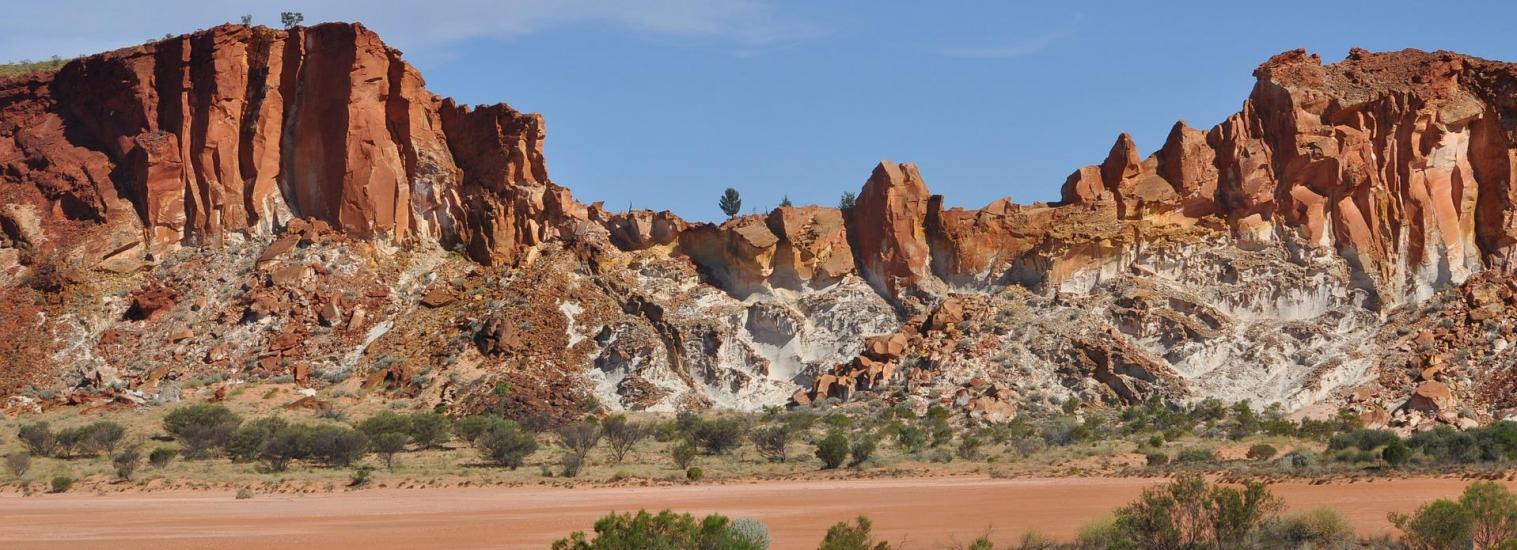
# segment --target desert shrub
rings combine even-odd
[[[745,424],[743,420],[735,416],[698,421],[690,433],[696,443],[704,453],[709,455],[724,454],[736,449],[741,445],[742,437],[745,430]]]
[[[496,465],[515,469],[522,465],[526,457],[536,451],[538,445],[535,437],[513,421],[498,418],[494,418],[490,423],[474,440],[474,444],[486,460]]]
[[[499,417],[480,415],[462,417],[453,423],[453,432],[455,436],[462,440],[472,444],[478,437],[491,427],[495,421],[499,420]]]
[[[1268,519],[1278,512],[1283,506],[1262,483],[1248,483],[1241,487],[1211,486],[1198,474],[1187,474],[1166,485],[1145,489],[1138,499],[1115,512],[1115,523],[1123,545],[1139,548],[1199,549],[1204,548],[1237,548]]]
[[[1169,463],[1169,457],[1167,454],[1160,452],[1154,452],[1146,454],[1146,462],[1149,467],[1158,467],[1163,466]]]
[[[396,433],[405,434],[409,439],[411,431],[411,418],[388,410],[384,410],[369,417],[358,423],[356,428],[371,438],[386,433]]]
[[[266,436],[255,458],[262,463],[267,470],[277,472],[285,471],[292,460],[298,460],[308,458],[311,452],[311,444],[314,432],[310,427],[302,425],[285,425]]]
[[[1125,538],[1118,527],[1114,516],[1109,515],[1081,526],[1077,532],[1076,539],[1078,547],[1084,549],[1111,549],[1124,548]]]
[[[1253,460],[1266,461],[1272,459],[1278,452],[1276,448],[1268,444],[1261,443],[1250,446],[1246,454],[1247,458]]]
[[[905,425],[900,427],[896,430],[897,442],[900,448],[907,453],[917,453],[922,451],[926,447],[927,439],[927,433],[918,427],[910,425]]]
[[[114,454],[126,434],[126,428],[118,423],[110,421],[97,421],[87,426],[87,434],[88,444],[92,452],[104,452],[108,454]]]
[[[403,451],[410,439],[406,434],[395,432],[384,432],[370,438],[371,450],[385,462],[387,470],[394,471],[394,459],[396,454]]]
[[[1413,434],[1406,442],[1409,447],[1438,462],[1451,463],[1463,463],[1474,462],[1481,459],[1483,453],[1473,432],[1458,432],[1447,426],[1440,426],[1434,429]]]
[[[866,516],[859,516],[853,524],[842,522],[836,524],[829,528],[817,550],[891,550],[892,546],[886,542],[874,540],[871,532],[872,524]]]
[[[1407,463],[1410,459],[1413,453],[1410,447],[1408,446],[1399,439],[1397,439],[1386,445],[1381,451],[1380,456],[1386,463],[1394,467],[1398,467]]]
[[[1450,550],[1471,548],[1473,544],[1474,518],[1468,509],[1456,502],[1440,499],[1419,508],[1410,515],[1394,513],[1390,514],[1388,519],[1403,533],[1401,541],[1408,547],[1419,550]]]
[[[699,520],[688,514],[675,514],[666,510],[656,515],[641,510],[635,514],[611,514],[598,519],[594,526],[594,537],[590,538],[583,532],[574,532],[567,538],[552,543],[552,550],[672,550],[695,549],[758,550],[762,548],[731,530],[731,523],[723,516],[715,514]]]
[[[602,430],[600,426],[583,421],[579,421],[562,426],[558,429],[557,434],[561,445],[571,453],[575,455],[579,462],[583,461],[591,450],[597,445],[602,437]]]
[[[673,446],[671,453],[671,457],[678,468],[683,469],[689,468],[693,463],[697,453],[695,446],[690,441],[682,441]]]
[[[1517,543],[1517,498],[1504,486],[1491,482],[1477,482],[1468,486],[1458,501],[1459,505],[1469,511],[1472,521],[1471,538],[1477,548],[1496,548],[1504,543]]]
[[[1355,535],[1352,527],[1340,512],[1332,508],[1321,507],[1275,519],[1263,525],[1262,539],[1283,544],[1286,548],[1347,548],[1355,542]]]
[[[822,460],[824,469],[834,469],[844,464],[850,454],[850,448],[848,440],[841,432],[833,431],[818,443],[815,453],[818,458]]]
[[[930,446],[935,447],[939,447],[948,443],[953,439],[955,432],[952,426],[945,417],[934,417],[928,421],[926,427],[930,440]]]
[[[861,465],[872,457],[876,450],[877,446],[877,438],[867,435],[861,437],[854,441],[850,449],[851,460],[850,465],[856,467]]]
[[[255,495],[254,491],[247,487],[243,487],[238,489],[235,495],[235,499],[240,500],[252,499]]]
[[[198,403],[177,408],[166,415],[163,420],[163,426],[166,432],[183,442],[183,454],[188,458],[202,458],[211,454],[214,450],[224,447],[242,422],[242,418],[221,405]]]
[[[30,454],[23,452],[16,452],[7,455],[5,461],[7,469],[18,479],[22,478],[30,468],[32,460]]]
[[[1399,439],[1395,433],[1388,430],[1357,429],[1352,431],[1336,434],[1329,439],[1328,450],[1333,451],[1347,449],[1356,449],[1368,451],[1372,451]]]
[[[409,415],[409,421],[408,432],[413,443],[422,449],[437,447],[447,442],[450,430],[450,421],[443,415],[433,412],[421,412]]]
[[[1215,454],[1211,449],[1194,448],[1181,450],[1175,457],[1175,462],[1183,464],[1202,463],[1212,462],[1218,459]]]
[[[150,452],[148,456],[148,462],[152,467],[161,469],[167,466],[178,453],[175,449],[167,447],[157,447]]]
[[[361,487],[367,485],[372,481],[374,468],[367,465],[362,465],[354,469],[350,476],[349,487]]]
[[[788,425],[782,423],[755,428],[749,435],[759,453],[771,462],[785,462],[787,456],[786,452],[791,436],[791,431]]]
[[[563,477],[568,478],[576,477],[580,471],[583,461],[580,455],[572,451],[563,453],[560,459],[561,472]]]
[[[94,454],[89,426],[77,426],[56,431],[57,448],[54,456],[61,457],[77,457]]]
[[[731,523],[730,530],[735,538],[747,542],[757,549],[766,550],[772,545],[772,539],[767,526],[758,520],[750,518],[739,518]]]
[[[142,458],[140,449],[136,447],[128,447],[112,457],[112,463],[115,471],[119,479],[126,480],[130,480],[140,464]]]
[[[23,425],[19,428],[18,437],[22,443],[33,456],[54,456],[58,448],[57,436],[46,422],[35,423]]]
[[[1283,457],[1278,462],[1283,469],[1291,470],[1308,469],[1316,466],[1318,462],[1317,455],[1309,449],[1302,448],[1294,450]]]
[[[629,421],[625,415],[613,415],[605,419],[602,423],[602,428],[614,462],[619,463],[623,461],[627,453],[639,442],[648,436],[650,429],[646,423]]]
[[[287,427],[289,423],[280,417],[263,417],[244,423],[235,430],[229,438],[226,444],[225,449],[228,456],[235,461],[249,461],[256,460],[260,455],[264,444],[273,434]]]
[[[691,466],[686,471],[686,479],[693,482],[697,482],[703,479],[704,473],[703,469],[698,466]]]
[[[329,467],[348,467],[368,453],[370,443],[368,437],[361,432],[350,428],[339,426],[323,425],[312,428],[310,451],[311,458]]]
[[[68,491],[73,485],[75,481],[72,477],[65,475],[60,475],[52,478],[50,485],[53,493],[63,493]]]
[[[960,444],[956,452],[959,457],[966,460],[974,460],[978,458],[983,441],[977,437],[972,435],[968,435],[961,439]]]

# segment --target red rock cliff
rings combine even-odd
[[[541,149],[545,133],[541,115],[520,113],[503,104],[470,109],[428,93],[418,72],[370,31],[358,24],[326,24],[286,31],[230,25],[70,62],[56,74],[0,82],[0,172],[6,203],[26,203],[49,213],[45,226],[64,235],[95,222],[127,223],[140,229],[140,244],[152,254],[181,244],[216,243],[232,234],[269,232],[296,217],[316,218],[358,236],[395,239],[418,237],[466,246],[471,256],[485,263],[515,263],[525,247],[556,235],[558,222],[585,214],[565,190],[549,182]]]

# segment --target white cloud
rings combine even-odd
[[[516,38],[564,26],[590,24],[652,36],[687,39],[740,54],[785,47],[827,34],[820,25],[785,15],[763,0],[426,0],[310,0],[284,8],[303,12],[308,24],[325,21],[359,21],[379,32],[389,43],[409,52],[444,56],[451,43],[472,38]],[[170,33],[177,34],[236,20],[244,13],[254,14],[256,23],[277,25],[279,9],[248,0],[166,0],[155,2],[125,2],[118,0],[62,0],[51,2],[19,2],[6,8],[7,17],[0,19],[0,60],[41,59],[54,55],[73,56],[137,44]]]

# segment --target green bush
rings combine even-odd
[[[1170,460],[1167,454],[1160,452],[1155,452],[1146,454],[1146,462],[1149,467],[1159,467],[1168,464]]]
[[[587,422],[581,421],[561,426],[557,431],[558,438],[562,446],[571,453],[575,454],[579,462],[583,462],[591,450],[597,446],[603,435],[601,426]]]
[[[552,543],[552,550],[678,550],[692,549],[759,550],[763,548],[733,530],[729,521],[723,516],[714,514],[698,521],[689,514],[675,514],[666,510],[656,515],[644,511],[622,514],[613,513],[598,520],[594,526],[594,539],[581,532],[575,532],[569,537]]]
[[[1350,523],[1336,509],[1321,507],[1276,519],[1264,524],[1262,539],[1282,543],[1288,548],[1319,548],[1326,549],[1351,547],[1357,539]]]
[[[613,415],[605,419],[601,424],[610,449],[612,458],[615,463],[621,463],[628,452],[649,435],[652,429],[645,423],[629,421],[624,415]]]
[[[88,425],[86,430],[89,446],[92,452],[103,452],[107,454],[114,454],[126,434],[126,428],[118,423],[110,421],[98,421]]]
[[[299,425],[286,425],[267,435],[260,447],[256,457],[269,471],[280,472],[287,470],[290,463],[294,460],[306,459],[310,456],[312,439],[314,432],[309,426]]]
[[[686,479],[693,482],[697,482],[703,479],[704,475],[703,469],[697,466],[691,466],[686,471]]]
[[[850,465],[856,467],[860,466],[871,458],[875,452],[877,447],[877,438],[865,435],[854,441],[850,449],[851,460]]]
[[[1248,483],[1241,487],[1211,486],[1198,474],[1186,474],[1167,485],[1145,489],[1136,501],[1120,508],[1115,513],[1116,531],[1121,540],[1119,547],[1187,549],[1216,548],[1238,548],[1283,506],[1262,483]]]
[[[513,421],[498,418],[494,418],[490,423],[474,440],[476,447],[486,460],[496,465],[515,469],[522,465],[526,457],[536,451],[538,445],[535,437]]]
[[[404,451],[406,444],[412,439],[405,434],[396,432],[385,432],[371,437],[370,441],[373,452],[378,455],[385,463],[387,470],[393,471],[395,454]]]
[[[1283,469],[1290,470],[1296,470],[1313,468],[1317,465],[1318,461],[1317,455],[1309,449],[1301,448],[1294,450],[1283,457],[1278,462]]]
[[[886,542],[875,540],[871,534],[872,524],[866,516],[859,516],[853,524],[842,522],[836,524],[829,528],[818,550],[891,550],[892,546]]]
[[[56,434],[52,431],[48,423],[44,422],[21,425],[18,432],[18,438],[32,455],[39,456],[54,456],[58,450],[58,443]]]
[[[1474,521],[1471,512],[1456,502],[1445,500],[1438,500],[1421,507],[1410,515],[1393,513],[1389,517],[1390,521],[1403,532],[1402,541],[1410,547],[1431,550],[1450,550],[1472,548]]]
[[[745,424],[742,418],[733,416],[698,421],[690,433],[696,443],[706,455],[725,454],[740,447],[745,429]]]
[[[738,539],[745,541],[760,550],[767,550],[773,542],[767,526],[758,520],[750,518],[741,518],[732,522],[730,528],[731,533]]]
[[[455,436],[462,440],[473,444],[477,438],[492,426],[495,421],[501,418],[493,416],[477,415],[460,418],[454,422],[453,428],[453,432]]]
[[[235,461],[251,461],[259,458],[264,444],[273,434],[288,427],[288,422],[278,417],[266,417],[253,420],[243,424],[232,433],[227,442],[225,449],[228,456]]]
[[[560,465],[562,469],[562,477],[569,478],[577,477],[583,463],[583,459],[576,453],[571,451],[563,453],[560,458]]]
[[[960,444],[956,452],[959,458],[966,460],[974,460],[980,457],[980,449],[983,443],[981,439],[972,435],[967,435],[961,439]]]
[[[448,441],[450,429],[450,422],[445,416],[432,412],[421,412],[409,415],[409,434],[413,443],[422,449],[427,449],[437,447]]]
[[[1388,464],[1394,467],[1399,467],[1407,463],[1411,458],[1413,451],[1404,443],[1399,439],[1391,442],[1384,447],[1381,452],[1381,458]]]
[[[140,464],[142,458],[140,449],[136,447],[130,447],[123,450],[112,457],[112,463],[115,471],[119,479],[126,480],[130,480]]]
[[[1193,448],[1183,450],[1176,455],[1175,462],[1185,464],[1214,462],[1218,459],[1215,454],[1211,449]]]
[[[682,441],[672,447],[671,453],[671,457],[678,468],[683,469],[688,469],[693,463],[697,453],[694,445],[688,441]]]
[[[1271,445],[1261,443],[1250,446],[1246,454],[1247,458],[1253,460],[1266,461],[1272,459],[1278,452],[1276,448]]]
[[[167,447],[157,447],[150,452],[148,456],[148,462],[152,467],[161,469],[167,466],[177,454],[177,450]]]
[[[770,461],[782,463],[786,461],[787,455],[787,449],[792,433],[789,425],[782,423],[755,428],[749,435],[750,439],[760,454]]]
[[[314,428],[310,441],[310,457],[328,467],[346,467],[350,466],[369,452],[369,439],[362,432],[342,426],[322,425]]]
[[[20,479],[29,471],[32,462],[31,455],[25,452],[16,452],[8,454],[5,458],[6,466],[15,478]]]
[[[833,431],[818,443],[815,453],[818,458],[822,460],[824,469],[834,469],[844,464],[850,454],[850,446],[846,437],[841,432]]]
[[[927,439],[927,433],[920,428],[912,425],[903,425],[896,430],[897,442],[902,451],[911,454],[919,453],[926,447]]]
[[[1394,432],[1387,430],[1360,429],[1334,435],[1329,439],[1328,450],[1332,451],[1348,449],[1357,449],[1367,451],[1373,451],[1394,441],[1399,441],[1399,437]]]
[[[388,410],[384,410],[366,418],[357,425],[357,429],[369,437],[373,438],[385,433],[396,433],[405,434],[409,440],[412,429],[412,418]]]
[[[51,481],[51,489],[53,493],[63,493],[68,491],[74,485],[74,478],[64,475],[55,476]]]
[[[242,418],[221,405],[198,403],[177,408],[164,416],[163,425],[166,432],[183,442],[183,454],[188,458],[203,458],[226,445],[235,431],[241,424]]]

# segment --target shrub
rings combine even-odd
[[[243,487],[238,489],[235,495],[235,499],[240,500],[244,500],[253,498],[256,494],[251,489],[246,487]]]
[[[649,434],[650,430],[647,424],[629,421],[624,415],[615,415],[607,418],[602,422],[602,429],[610,447],[612,457],[614,462],[619,463],[623,461],[626,455],[635,445]]]
[[[177,454],[177,450],[167,447],[158,447],[149,453],[148,458],[148,462],[152,467],[161,469],[167,466]]]
[[[515,469],[522,465],[526,457],[536,451],[538,445],[534,436],[521,428],[516,422],[498,418],[493,418],[490,423],[474,440],[475,445],[486,460],[496,465]]]
[[[571,451],[563,454],[560,459],[560,464],[562,468],[562,476],[568,478],[576,477],[580,470],[583,460],[579,454]]]
[[[55,476],[51,481],[51,489],[53,493],[63,493],[68,491],[73,486],[74,482],[74,478],[64,475]]]
[[[130,447],[123,450],[112,458],[112,463],[118,477],[123,480],[130,480],[140,464],[142,458],[140,449],[136,447]]]
[[[1413,451],[1404,443],[1399,438],[1386,445],[1382,450],[1380,456],[1385,462],[1394,467],[1402,466],[1410,460]]]
[[[409,415],[409,434],[413,443],[423,449],[437,447],[448,441],[450,422],[445,416],[432,412],[421,412]]]
[[[757,549],[766,550],[771,546],[772,540],[766,525],[758,520],[750,518],[740,518],[731,523],[730,530],[735,538],[747,542]]]
[[[927,435],[922,429],[915,426],[907,425],[899,428],[896,432],[898,444],[903,451],[907,453],[917,453],[921,451],[925,448],[927,441]]]
[[[1294,450],[1280,459],[1279,463],[1282,468],[1288,470],[1305,469],[1315,467],[1318,462],[1316,454],[1310,450],[1302,448]]]
[[[970,435],[963,437],[956,452],[959,458],[967,460],[976,460],[979,456],[979,451],[982,444],[982,440],[975,436]]]
[[[367,485],[372,479],[373,467],[366,465],[355,468],[350,477],[349,487],[361,487]]]
[[[364,419],[356,426],[359,431],[372,438],[384,433],[398,433],[405,434],[409,439],[411,431],[411,418],[388,410],[384,410]]]
[[[724,454],[736,449],[741,445],[742,436],[745,429],[743,420],[734,416],[699,421],[690,432],[695,442],[705,454],[711,455]]]
[[[834,469],[844,464],[850,454],[850,448],[848,440],[841,432],[833,431],[818,443],[815,453],[818,458],[822,460],[824,469]]]
[[[265,443],[273,434],[288,427],[288,422],[278,417],[263,417],[243,424],[232,433],[227,442],[225,448],[227,455],[235,461],[249,461],[258,459]]]
[[[1140,548],[1239,548],[1246,538],[1284,506],[1261,483],[1248,483],[1241,487],[1209,486],[1199,474],[1181,475],[1170,484],[1145,489],[1136,501],[1118,509],[1115,514],[1115,522],[1124,546]]]
[[[115,453],[120,443],[126,434],[126,428],[120,424],[112,421],[98,421],[89,425],[86,430],[89,448],[96,452],[102,451],[108,454]]]
[[[91,437],[90,426],[85,425],[61,430],[56,433],[57,448],[55,456],[62,457],[76,457],[94,454]]]
[[[1356,541],[1352,525],[1334,508],[1321,507],[1279,518],[1264,525],[1262,539],[1284,543],[1289,548],[1347,548]]]
[[[31,464],[31,455],[24,452],[16,452],[7,455],[5,461],[7,469],[18,479],[22,478],[30,468]]]
[[[1107,516],[1081,526],[1077,533],[1076,540],[1080,548],[1099,549],[1122,548],[1125,543],[1125,538],[1117,526],[1114,516]]]
[[[697,482],[703,479],[704,475],[703,469],[697,466],[691,466],[686,471],[686,479],[692,482]]]
[[[1503,543],[1517,540],[1517,497],[1503,486],[1492,482],[1477,482],[1468,486],[1458,501],[1461,506],[1469,511],[1472,521],[1471,537],[1476,548],[1496,548]]]
[[[682,441],[674,446],[671,452],[671,456],[676,466],[682,469],[688,469],[694,461],[697,452],[693,444],[688,441]]]
[[[1272,459],[1278,452],[1276,448],[1267,444],[1260,443],[1251,446],[1248,450],[1246,456],[1252,460],[1266,461]]]
[[[37,456],[53,456],[57,452],[58,444],[56,435],[50,428],[49,424],[45,421],[21,426],[18,432],[18,437],[31,454]]]
[[[584,532],[573,532],[570,537],[556,541],[550,546],[554,550],[712,549],[735,550],[761,550],[761,547],[738,535],[724,516],[714,514],[698,521],[689,514],[675,514],[667,510],[655,515],[641,509],[635,514],[611,514],[598,519],[594,526],[594,539],[588,538]]]
[[[359,431],[345,427],[325,425],[312,428],[310,443],[310,457],[329,467],[348,467],[368,453],[370,443],[368,437]]]
[[[1158,467],[1166,465],[1169,461],[1169,457],[1167,454],[1160,452],[1155,452],[1146,454],[1146,459],[1148,467]]]
[[[875,540],[871,533],[872,524],[866,516],[859,516],[853,525],[842,521],[829,528],[818,550],[891,550],[892,546],[885,542]]]
[[[279,472],[287,470],[289,463],[294,460],[303,459],[310,457],[312,438],[314,434],[313,430],[307,426],[299,425],[286,425],[267,436],[260,447],[256,458],[270,471]]]
[[[1392,441],[1399,441],[1399,437],[1394,432],[1387,430],[1356,429],[1352,431],[1336,434],[1329,439],[1328,450],[1356,449],[1370,451],[1377,449],[1388,444]]]
[[[600,426],[586,422],[580,421],[560,427],[558,431],[558,437],[563,447],[576,456],[578,462],[582,462],[593,448],[597,446],[603,434]]]
[[[1217,457],[1211,449],[1192,448],[1183,450],[1177,454],[1175,461],[1178,463],[1203,463],[1216,461]]]
[[[765,426],[754,429],[749,435],[759,453],[771,462],[785,462],[787,457],[786,452],[791,435],[790,427],[782,423],[769,426]]]
[[[1440,499],[1418,509],[1410,515],[1393,513],[1388,516],[1390,522],[1403,532],[1402,542],[1413,548],[1432,550],[1468,548],[1472,546],[1474,526],[1474,517],[1468,509],[1456,502]]]
[[[393,471],[395,455],[403,450],[410,439],[406,434],[395,432],[384,432],[370,438],[372,450],[385,462],[387,470]]]
[[[856,467],[861,465],[872,457],[876,450],[877,446],[877,441],[876,437],[864,436],[856,440],[853,444],[850,449],[851,460],[850,465]]]
[[[164,417],[163,424],[165,431],[183,442],[183,454],[188,458],[201,458],[207,456],[214,450],[225,446],[242,421],[240,417],[222,405],[200,403],[180,407],[170,412]]]
[[[473,444],[477,438],[492,426],[495,421],[500,420],[499,417],[479,415],[460,418],[453,424],[453,433],[460,439]]]

